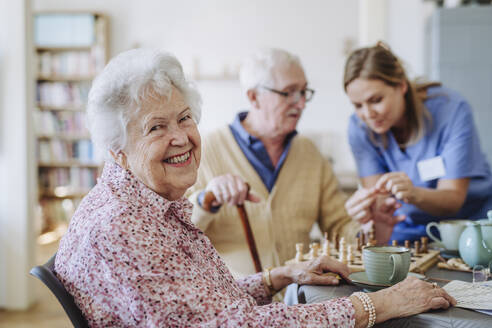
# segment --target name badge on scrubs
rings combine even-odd
[[[437,156],[429,159],[418,161],[417,166],[421,180],[424,181],[428,181],[440,178],[446,175],[445,169],[443,160],[441,156]]]

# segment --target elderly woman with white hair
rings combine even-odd
[[[72,219],[67,233],[61,241],[55,262],[56,273],[92,327],[112,327],[269,326],[273,327],[328,326],[364,327],[393,317],[409,315],[432,308],[447,307],[455,301],[442,290],[416,279],[408,279],[393,287],[372,294],[359,294],[322,303],[289,307],[282,303],[271,303],[271,288],[279,289],[294,281],[301,283],[331,284],[339,282],[328,272],[335,272],[346,279],[349,272],[345,265],[326,257],[293,266],[273,269],[268,277],[257,274],[235,281],[209,240],[190,220],[191,204],[182,195],[195,182],[200,161],[200,137],[196,125],[200,116],[200,96],[186,81],[179,63],[173,56],[158,51],[137,49],[123,53],[113,59],[95,80],[89,95],[88,111],[90,131],[94,142],[107,156],[103,172],[97,184],[83,200]],[[398,292],[407,294],[404,299]]]

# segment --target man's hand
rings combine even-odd
[[[373,219],[373,213],[372,206],[376,200],[377,192],[377,188],[359,188],[347,201],[345,204],[346,211],[353,219],[357,221],[361,224],[365,224]]]
[[[205,190],[208,191],[212,191],[216,199],[211,205],[214,206],[218,206],[226,203],[233,205],[244,204],[245,200],[253,202],[260,202],[260,198],[249,191],[246,182],[241,177],[231,174],[221,175],[210,180]]]
[[[406,216],[402,215],[395,216],[394,213],[402,205],[395,198],[384,195],[378,195],[372,207],[374,229],[375,231],[375,238],[378,242],[378,244],[386,244],[389,240],[391,236],[393,229],[396,224],[405,220]]]
[[[404,220],[406,215],[394,216],[394,212],[402,205],[393,197],[389,197],[387,191],[382,191],[374,186],[373,188],[361,188],[355,192],[353,196],[346,202],[345,206],[348,213],[352,218],[360,223],[364,232],[368,232],[372,226],[375,230],[375,237],[379,244],[384,244],[388,242],[393,230],[394,225]]]

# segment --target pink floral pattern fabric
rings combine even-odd
[[[192,205],[184,198],[169,202],[145,186],[130,172],[113,163],[106,163],[103,173],[94,189],[84,198],[71,221],[68,231],[61,241],[55,263],[56,274],[70,293],[92,327],[305,327],[354,327],[355,321],[353,305],[347,297],[318,304],[289,306],[282,303],[272,303],[259,274],[235,281],[209,240],[190,220]]]

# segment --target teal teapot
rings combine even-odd
[[[476,221],[472,221],[468,223],[466,228],[462,233],[459,240],[459,252],[461,257],[465,263],[472,267],[476,265],[482,265],[487,266],[492,260],[492,210],[489,210],[487,214],[488,218]]]

